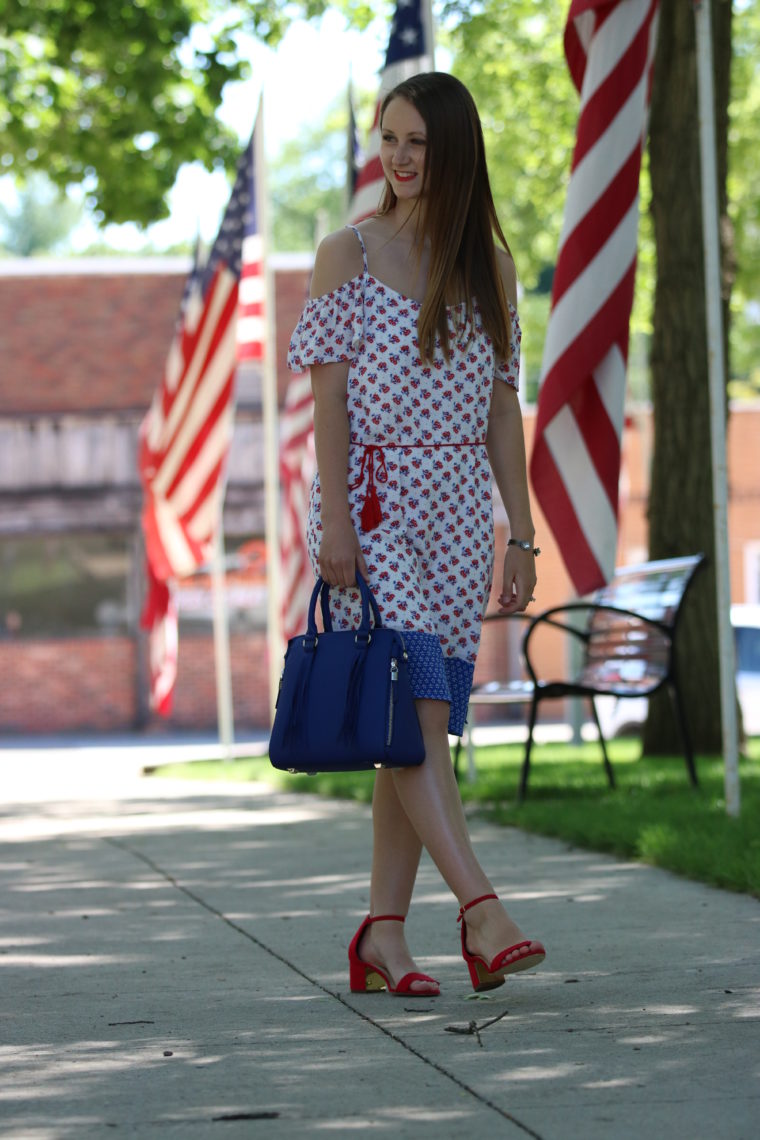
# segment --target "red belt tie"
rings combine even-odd
[[[480,441],[469,441],[421,443],[397,443],[387,442],[380,444],[367,443],[363,444],[353,440],[350,445],[364,447],[358,478],[349,486],[349,490],[358,489],[366,479],[366,492],[364,502],[360,512],[361,529],[367,533],[379,525],[383,517],[374,479],[381,483],[387,482],[387,472],[384,453],[385,447],[398,448],[432,449],[475,447],[485,445],[485,440]],[[374,471],[377,462],[377,475]]]

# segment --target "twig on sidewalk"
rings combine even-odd
[[[489,1027],[508,1015],[508,1010],[505,1010],[495,1017],[479,1025],[475,1020],[471,1020],[466,1027],[453,1025],[444,1027],[446,1032],[462,1035],[471,1035],[476,1037],[480,1048],[484,1047],[480,1035],[481,1031]]]

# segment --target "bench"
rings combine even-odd
[[[706,560],[702,554],[620,567],[607,585],[597,590],[591,598],[550,608],[535,616],[488,614],[485,622],[512,621],[520,618],[528,623],[520,648],[527,678],[503,683],[492,681],[472,687],[468,720],[473,722],[476,707],[530,703],[528,734],[517,800],[524,800],[528,784],[532,744],[540,701],[568,697],[587,697],[599,735],[604,766],[610,787],[616,786],[595,702],[596,696],[611,695],[621,699],[648,697],[664,687],[669,691],[683,744],[686,766],[692,786],[698,783],[691,740],[688,730],[675,662],[675,639],[679,618],[690,583]],[[539,676],[534,662],[536,637],[549,627],[576,640],[580,648],[579,664],[570,677]],[[462,740],[456,745],[454,768],[457,773]]]

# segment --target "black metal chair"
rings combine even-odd
[[[503,683],[489,682],[473,687],[469,706],[530,703],[526,748],[517,799],[522,800],[527,792],[532,746],[540,701],[568,697],[587,697],[599,735],[604,766],[610,786],[616,786],[594,698],[609,694],[621,699],[648,697],[664,687],[670,694],[682,739],[687,772],[692,785],[699,783],[679,684],[675,656],[675,639],[679,617],[690,584],[706,560],[703,554],[620,567],[609,582],[589,599],[547,609],[530,620],[520,646],[528,679]],[[549,626],[578,640],[583,651],[580,666],[572,677],[540,677],[531,652],[536,635]],[[491,615],[486,620],[514,620],[508,615]],[[455,751],[454,764],[457,773],[461,738]]]

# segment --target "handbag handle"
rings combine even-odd
[[[316,581],[311,597],[308,610],[307,633],[309,637],[317,638],[316,615],[316,608],[317,598],[320,598],[322,617],[325,632],[332,632],[332,623],[329,608],[329,592],[332,587],[320,577]],[[357,633],[364,635],[369,635],[370,629],[370,610],[374,621],[375,628],[380,628],[382,624],[381,616],[373,593],[357,568],[356,573],[356,580],[360,591],[362,602],[362,618]]]
[[[329,605],[329,592],[331,587],[323,582],[324,587],[321,592],[320,597],[320,605],[324,632],[333,632],[331,615]],[[367,583],[367,589],[369,593],[369,600],[371,605],[376,627],[380,627],[382,623],[379,611],[371,589]],[[357,570],[357,580],[361,578],[360,574]],[[361,591],[361,584],[359,588]]]

